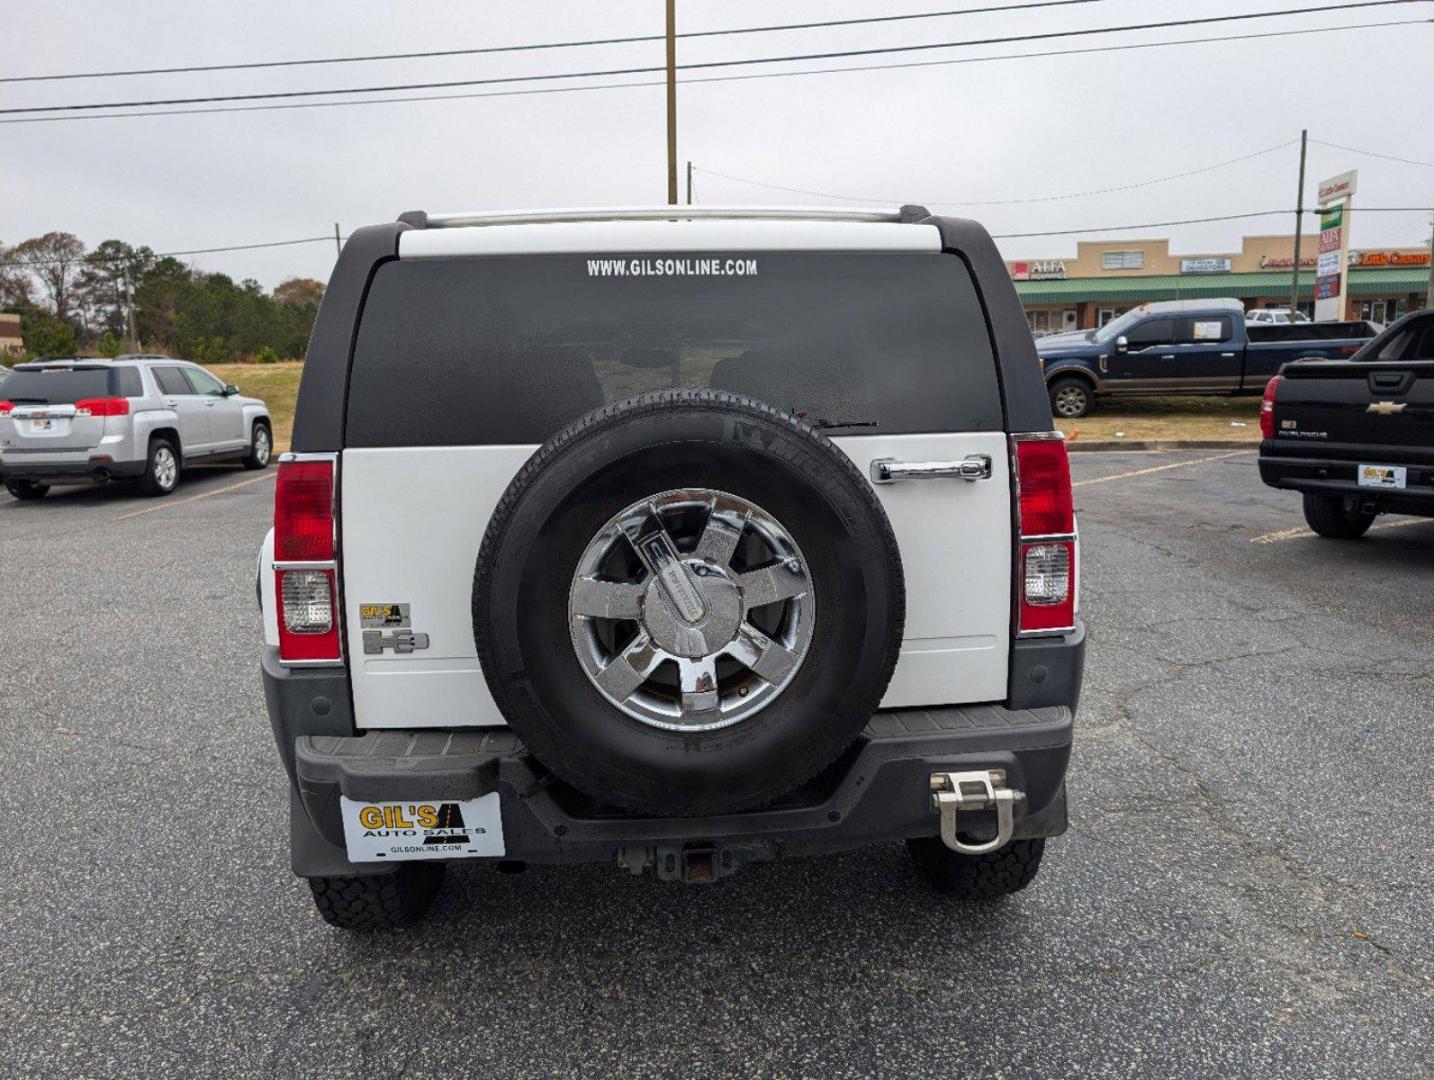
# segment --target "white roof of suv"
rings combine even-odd
[[[653,207],[505,211],[424,215],[428,227],[404,232],[399,239],[399,257],[406,259],[480,255],[769,251],[778,250],[837,251],[940,252],[940,233],[935,225],[904,223],[901,209],[853,209],[770,207],[663,206]]]

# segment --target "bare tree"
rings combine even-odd
[[[70,318],[75,280],[85,253],[84,244],[73,234],[62,232],[51,232],[38,237],[26,240],[15,246],[12,253],[14,261],[18,262],[37,279],[48,296],[55,316],[62,319]]]
[[[19,265],[13,250],[0,243],[0,308],[9,307],[25,307],[31,303],[33,283],[30,277]]]

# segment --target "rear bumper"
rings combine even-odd
[[[896,710],[877,713],[852,748],[824,774],[769,807],[745,813],[703,818],[649,818],[602,807],[546,772],[507,728],[441,732],[378,731],[354,735],[345,673],[282,668],[270,649],[263,661],[265,689],[276,740],[291,781],[291,839],[293,870],[301,876],[384,873],[392,864],[348,862],[339,807],[340,795],[363,802],[476,798],[494,791],[500,795],[506,859],[548,863],[617,861],[631,869],[679,865],[689,852],[702,851],[719,860],[720,876],[744,862],[845,850],[880,842],[937,835],[939,820],[931,805],[930,776],[936,772],[1002,769],[1009,786],[1026,794],[1017,807],[1014,837],[1060,835],[1066,828],[1065,773],[1070,758],[1074,710],[1065,705],[1013,710],[998,705]],[[972,816],[971,832],[994,831],[994,814]]]
[[[17,455],[7,455],[0,463],[0,482],[8,480],[25,480],[54,485],[70,485],[107,482],[112,479],[131,479],[140,477],[146,469],[146,461],[118,462],[102,456],[83,456],[80,460],[54,461],[31,461]]]
[[[1270,453],[1262,446],[1259,462],[1261,480],[1273,488],[1356,499],[1382,512],[1428,515],[1434,514],[1434,462],[1415,463],[1399,460],[1405,453],[1392,457],[1378,448],[1371,448],[1369,455],[1363,459],[1299,457]],[[1358,485],[1357,470],[1361,464],[1403,464],[1407,471],[1407,487],[1403,490],[1365,487]]]

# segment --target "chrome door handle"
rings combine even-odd
[[[1221,358],[1233,358],[1237,355],[1232,352],[1226,352],[1221,354]]]
[[[956,478],[972,481],[988,479],[992,476],[992,458],[987,455],[971,455],[960,461],[946,462],[903,462],[890,458],[874,459],[870,465],[870,475],[873,482],[879,484],[905,480]]]

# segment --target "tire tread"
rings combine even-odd
[[[998,850],[984,855],[965,855],[949,850],[938,837],[927,837],[908,841],[909,850],[919,870],[937,892],[961,900],[989,900],[1012,894],[1025,888],[1037,876],[1046,841],[1040,838],[1013,840]]]
[[[1376,519],[1374,514],[1352,513],[1345,510],[1342,497],[1305,492],[1303,496],[1303,513],[1311,529],[1320,536],[1336,539],[1356,539],[1364,535]]]
[[[442,863],[404,865],[394,872],[378,875],[307,878],[318,913],[330,924],[347,930],[370,931],[393,929],[411,925],[425,914],[431,905],[443,880],[445,867]]]

